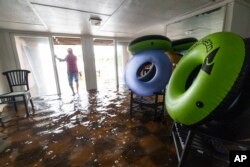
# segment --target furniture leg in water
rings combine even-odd
[[[165,107],[164,103],[165,99],[165,89],[160,92],[155,93],[153,96],[147,97],[139,96],[134,93],[135,92],[130,91],[130,115],[133,116],[136,112],[145,110],[146,109],[151,109],[154,113],[154,119],[161,118],[164,116],[164,111]],[[146,100],[146,98],[151,98],[155,100]],[[160,96],[162,97],[160,101]]]

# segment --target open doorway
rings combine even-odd
[[[115,60],[114,45],[114,41],[109,39],[101,39],[95,38],[93,42],[94,44],[95,63],[96,67],[97,85],[97,86],[99,90],[104,90],[104,89],[108,90],[112,90],[116,89],[116,77]]]
[[[82,51],[81,38],[77,37],[69,37],[57,36],[53,36],[54,52],[57,57],[64,59],[68,53],[67,54],[67,49],[72,47],[73,53],[76,57],[77,55],[77,64],[79,72],[79,92],[87,90],[86,89],[86,85],[85,81],[84,72],[83,56]],[[67,94],[65,95],[72,94],[72,92],[69,86],[68,80],[67,67],[66,62],[62,62],[56,61],[56,66],[58,74],[60,90],[61,90],[61,94]]]

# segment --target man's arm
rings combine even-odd
[[[66,61],[66,58],[62,59],[62,58],[57,57],[57,55],[54,55],[56,59],[58,59],[60,62],[65,61]]]

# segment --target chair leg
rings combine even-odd
[[[12,101],[14,102],[13,105],[14,103],[14,107],[16,114],[18,111],[17,104],[14,97],[13,96]]]
[[[165,117],[165,88],[162,92],[162,98],[163,96],[162,103],[162,104],[160,116],[162,119],[163,121]]]
[[[143,104],[142,106],[143,96],[140,96],[140,103],[139,107],[140,105],[140,110],[142,110]]]
[[[35,111],[33,101],[30,97],[30,101],[33,113],[34,115]]]
[[[28,101],[26,97],[26,95],[23,96],[24,106],[25,104],[26,117],[29,117],[29,112],[28,105]]]
[[[157,120],[157,116],[158,102],[158,96],[159,95],[155,94],[155,102],[154,106],[155,104],[154,109],[154,119]]]
[[[134,115],[133,114],[133,108],[132,110],[133,106],[133,92],[131,90],[130,101],[130,116]]]
[[[2,127],[5,127],[4,123],[2,122],[2,118],[0,118],[0,123]]]

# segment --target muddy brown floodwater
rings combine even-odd
[[[178,163],[175,150],[174,143],[171,136],[169,136],[172,122],[167,116],[160,121],[154,121],[154,113],[149,111],[137,113],[131,118],[129,114],[129,102],[130,94],[127,90],[111,91],[93,91],[86,93],[82,93],[78,96],[63,96],[60,98],[57,96],[47,96],[35,98],[34,101],[36,111],[28,118],[25,117],[24,106],[20,103],[18,114],[16,114],[11,106],[6,107],[1,115],[5,127],[0,127],[0,167],[8,166],[19,167],[71,167],[79,167],[77,166],[90,167],[100,166],[107,167],[137,167],[176,167]],[[185,165],[191,167],[210,166],[222,166],[214,161],[190,152],[191,157],[189,156]]]
[[[0,143],[0,166],[14,166],[19,167],[23,166],[27,167],[32,166],[49,166],[47,167],[57,166],[61,167],[66,166],[105,166],[109,167],[116,166],[177,166],[177,161],[174,146],[172,140],[169,136],[171,122],[166,120],[159,122],[153,121],[152,116],[137,115],[133,118],[131,118],[128,111],[129,101],[129,95],[127,91],[122,91],[91,92],[81,94],[77,97],[68,96],[60,98],[57,96],[47,96],[34,99],[36,112],[28,118],[24,118],[24,107],[20,104],[17,118],[12,107],[6,107],[3,113],[4,117],[5,127],[0,129],[1,136]]]

